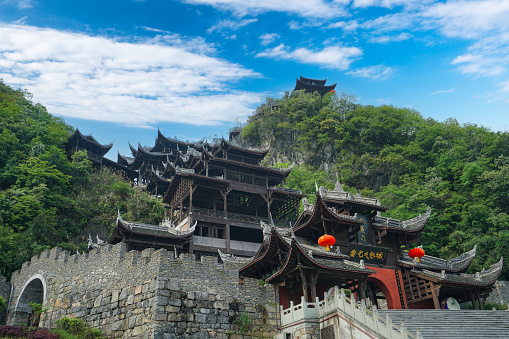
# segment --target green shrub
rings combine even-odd
[[[484,303],[483,308],[485,310],[492,310],[494,307],[495,309],[496,310],[506,310],[508,309],[508,305],[506,304],[501,304],[489,302],[485,302],[487,303]]]
[[[68,336],[65,335],[61,338],[68,339],[86,339],[101,338],[102,334],[100,330],[91,328],[87,326],[83,320],[74,318],[62,318],[57,321],[57,330],[62,336],[62,331],[67,332]]]
[[[246,312],[242,312],[242,313],[239,317],[238,315],[237,321],[240,326],[240,331],[243,333],[247,333],[250,329],[252,325],[252,321],[250,317]]]

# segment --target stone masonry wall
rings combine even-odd
[[[497,281],[492,291],[486,301],[489,302],[497,303],[501,304],[505,304],[509,303],[509,281]]]
[[[70,256],[68,252],[55,248],[34,257],[12,276],[14,291],[10,310],[15,310],[24,285],[35,275],[42,276],[46,286],[46,295],[43,305],[51,308],[41,317],[41,326],[54,327],[57,319],[64,317],[76,317],[114,337],[135,338],[224,338],[239,339],[244,336],[271,337],[275,334],[276,324],[275,289],[271,286],[260,287],[257,280],[246,279],[243,284],[239,283],[238,270],[241,265],[228,263],[218,264],[217,259],[212,257],[203,257],[198,263],[193,255],[182,254],[179,258],[174,258],[172,253],[165,250],[148,249],[141,252],[135,251],[126,252],[125,243],[93,250],[88,254]],[[7,323],[16,324],[17,315],[11,312]]]

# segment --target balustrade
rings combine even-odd
[[[403,321],[399,326],[393,323],[388,315],[384,317],[379,316],[375,306],[372,310],[365,307],[364,300],[360,303],[351,298],[346,297],[344,290],[334,286],[332,293],[325,293],[323,301],[316,298],[316,302],[306,302],[303,296],[299,305],[294,305],[293,300],[290,304],[290,308],[284,309],[280,305],[281,322],[281,326],[291,325],[293,323],[304,320],[311,320],[315,321],[326,318],[334,313],[343,314],[355,319],[361,326],[364,326],[377,333],[381,336],[390,339],[423,339],[419,329],[415,335],[406,330]]]

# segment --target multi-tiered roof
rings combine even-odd
[[[184,231],[189,230],[194,224],[196,228],[192,237],[179,243],[179,248],[190,252],[217,254],[218,249],[224,253],[243,256],[255,255],[262,241],[259,225],[260,220],[275,222],[282,225],[289,222],[284,219],[293,214],[297,216],[298,204],[303,196],[301,192],[285,188],[285,181],[291,169],[268,168],[259,164],[268,151],[239,147],[223,139],[214,145],[202,140],[195,143],[189,143],[165,137],[159,130],[154,147],[131,147],[132,157],[119,156],[118,162],[139,174],[138,183],[157,196],[161,196],[169,211],[168,220],[170,227]],[[130,230],[125,228],[121,222],[117,222],[117,228],[123,239]],[[134,246],[139,246],[136,242],[139,235],[130,238]],[[120,241],[118,235],[113,241]]]
[[[337,84],[329,85],[325,85],[326,79],[321,80],[306,78],[300,76],[300,80],[298,77],[296,80],[296,85],[294,91],[300,90],[304,90],[311,93],[317,92],[321,95],[323,95],[330,92],[334,92],[335,88]]]
[[[338,182],[334,190],[327,190],[322,187],[318,188],[314,205],[309,204],[306,198],[303,202],[304,209],[297,221],[290,230],[286,229],[266,228],[264,242],[252,262],[243,267],[240,271],[241,276],[264,279],[268,282],[286,286],[290,294],[296,294],[300,289],[307,300],[309,288],[313,299],[318,291],[336,284],[351,289],[362,297],[370,296],[376,298],[377,293],[381,293],[370,280],[376,269],[376,280],[381,278],[380,272],[390,270],[400,272],[403,284],[400,307],[408,306],[431,307],[440,308],[439,299],[454,297],[461,302],[477,300],[489,291],[502,271],[502,258],[489,269],[473,274],[464,274],[475,256],[476,247],[456,258],[446,260],[426,255],[419,262],[409,257],[407,252],[402,249],[418,242],[420,234],[431,217],[430,207],[422,214],[408,220],[398,220],[380,216],[380,212],[388,210],[377,200],[347,193]],[[325,234],[333,235],[337,241],[330,252],[323,251],[317,243],[318,238]],[[391,292],[385,289],[385,293]]]

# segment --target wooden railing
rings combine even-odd
[[[385,338],[392,339],[423,339],[422,335],[418,328],[415,334],[409,332],[402,321],[399,326],[392,322],[388,314],[384,317],[379,316],[376,307],[373,309],[367,309],[364,302],[359,303],[353,299],[346,297],[344,290],[334,286],[333,292],[329,294],[326,293],[322,302],[317,297],[315,302],[306,302],[303,296],[299,305],[294,305],[293,300],[290,304],[290,308],[285,310],[281,305],[281,326],[286,326],[299,321],[308,320],[319,321],[335,313],[346,315],[358,322],[360,326],[365,327]]]

